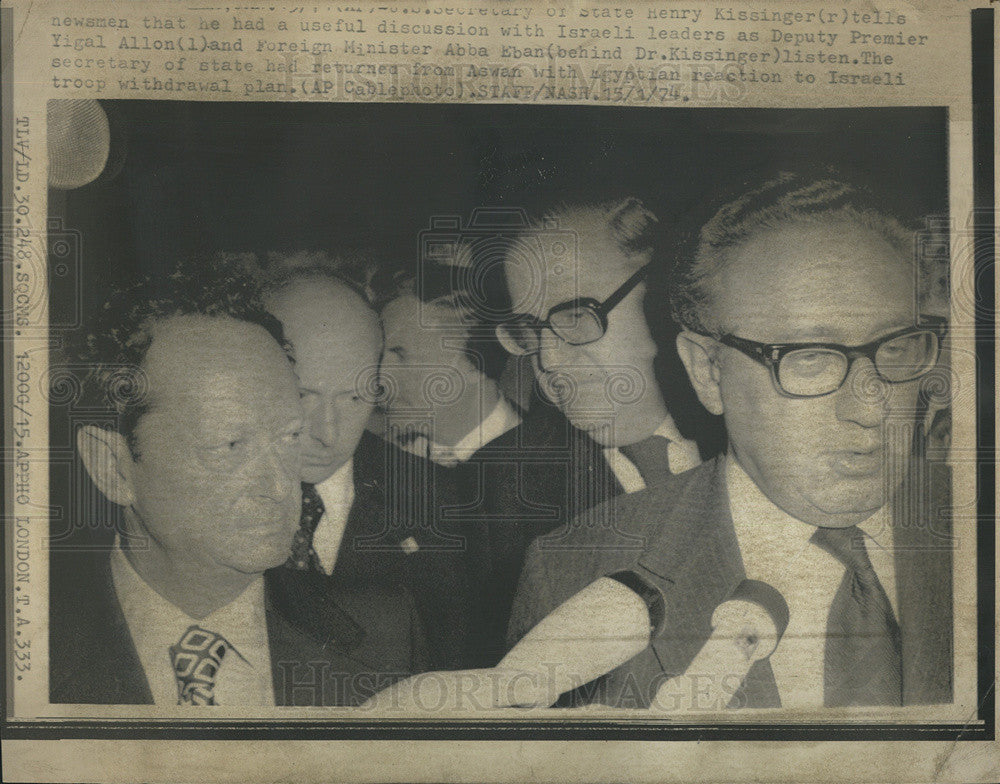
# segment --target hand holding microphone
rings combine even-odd
[[[485,711],[513,707],[549,707],[564,693],[592,681],[624,663],[646,648],[664,621],[664,599],[657,589],[634,572],[624,571],[598,579],[564,602],[532,628],[493,669],[425,673],[400,681],[368,700],[362,708],[414,712]]]
[[[753,580],[745,580],[739,584],[730,597],[716,608],[711,618],[712,634],[683,674],[670,679],[661,686],[651,705],[651,710],[671,713],[712,708],[725,708],[734,693],[743,683],[754,664],[770,656],[776,648],[788,624],[789,612],[785,600],[777,590],[765,583]]]
[[[518,702],[519,705],[550,706],[564,693],[590,682],[628,661],[647,647],[651,639],[662,627],[665,611],[665,600],[658,590],[635,572],[623,571],[597,580],[567,600],[532,628],[499,663],[495,669],[531,673],[537,676],[539,687],[530,703]]]

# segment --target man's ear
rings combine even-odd
[[[677,337],[676,343],[678,352],[697,395],[703,406],[712,414],[721,415],[724,411],[720,388],[720,371],[716,360],[717,344],[713,338],[697,334],[688,330],[683,330]]]
[[[125,507],[131,506],[134,501],[134,493],[131,480],[133,465],[133,459],[125,437],[116,431],[104,429],[93,425],[87,425],[79,429],[77,435],[77,446],[85,468],[96,486],[112,502]]]

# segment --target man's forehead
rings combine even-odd
[[[628,279],[647,259],[642,256],[624,257],[622,252],[605,242],[595,247],[577,250],[565,258],[554,260],[543,256],[509,255],[505,260],[505,268],[514,312],[529,313],[540,316],[556,305],[577,298],[589,298],[601,301],[610,295]]]
[[[142,383],[146,385],[151,402],[164,405],[172,402],[183,406],[216,407],[236,406],[255,401],[262,402],[291,399],[296,387],[290,361],[277,343],[261,326],[233,319],[202,316],[180,316],[167,320],[153,330],[153,338],[143,366]]]
[[[651,250],[639,250],[631,246],[653,218],[636,199],[627,199],[619,203],[568,206],[550,212],[544,225],[524,235],[521,242],[513,244],[505,255],[505,269],[512,299],[512,310],[541,316],[553,306],[578,297],[604,300],[651,258]]]
[[[383,309],[382,316],[387,336],[410,337],[418,336],[426,330],[460,332],[465,328],[462,314],[449,302],[423,302],[414,294],[405,294],[388,303]]]
[[[854,281],[889,276],[913,276],[914,267],[906,252],[876,231],[850,220],[829,220],[805,223],[792,222],[757,233],[729,250],[726,268],[733,284],[740,283],[747,287],[768,288],[775,282],[787,281],[788,286],[808,291],[815,282],[824,285],[834,283],[845,290],[856,286]],[[839,277],[847,274],[851,278],[830,282],[823,274],[834,269]]]
[[[729,257],[715,285],[719,286],[713,298],[716,318],[729,330],[736,331],[749,326],[768,330],[770,340],[781,334],[800,339],[822,339],[878,332],[883,325],[894,326],[912,322],[916,314],[916,270],[902,250],[875,231],[850,222],[827,222],[811,224],[792,224],[761,233],[729,250]]]
[[[322,329],[356,329],[371,325],[376,319],[374,314],[358,293],[342,282],[323,276],[312,276],[293,280],[269,294],[267,304],[288,330],[308,331]]]
[[[245,370],[251,372],[279,358],[286,362],[283,352],[273,337],[260,325],[224,316],[210,316],[199,314],[187,314],[170,317],[156,324],[151,331],[151,341],[145,360],[148,373],[162,366],[173,370],[179,367],[200,369],[207,366]],[[233,357],[233,351],[244,351],[247,357]]]
[[[381,343],[381,332],[376,314],[350,287],[337,281],[323,277],[296,280],[269,294],[268,303],[273,313],[282,323],[286,336],[293,345],[297,362],[324,362],[332,358],[340,360],[353,356],[365,358],[373,351],[378,351]]]

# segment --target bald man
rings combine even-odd
[[[306,424],[302,447],[303,509],[288,565],[294,569],[325,572],[337,584],[380,591],[403,586],[413,595],[428,640],[432,665],[439,668],[464,665],[461,653],[469,619],[464,560],[466,555],[459,539],[443,541],[412,512],[419,504],[399,497],[429,491],[406,480],[410,473],[408,457],[401,450],[364,430],[375,403],[383,335],[380,321],[362,291],[324,265],[295,268],[270,284],[264,304],[279,320],[292,347]]]
[[[266,298],[267,307],[281,322],[294,350],[301,397],[307,421],[307,433],[303,449],[302,481],[318,486],[325,504],[341,507],[351,494],[347,490],[352,482],[352,457],[359,443],[372,410],[383,337],[378,318],[359,293],[348,284],[317,269],[301,271],[272,287]],[[324,568],[329,572],[335,560],[335,548]],[[326,553],[317,551],[322,560]]]

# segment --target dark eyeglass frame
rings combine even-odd
[[[836,392],[842,387],[850,373],[855,361],[859,358],[869,359],[879,378],[888,384],[904,383],[918,379],[930,371],[938,361],[941,349],[941,337],[947,324],[947,319],[933,316],[921,316],[916,325],[898,330],[862,345],[854,346],[822,342],[786,343],[769,344],[738,337],[730,333],[714,334],[705,332],[701,334],[739,351],[768,369],[776,391],[785,397],[798,399],[820,397]],[[779,365],[785,356],[795,351],[817,349],[837,351],[848,359],[842,379],[835,388],[827,392],[812,395],[794,394],[784,389],[779,378]],[[938,337],[934,360],[928,363],[927,368],[911,378],[898,380],[887,379],[879,370],[876,361],[876,352],[886,343],[909,334],[915,334],[931,331]]]
[[[585,297],[572,299],[554,306],[549,310],[544,320],[539,320],[525,313],[511,320],[519,321],[536,330],[538,347],[531,351],[520,352],[519,356],[527,356],[539,352],[541,343],[540,335],[541,329],[547,329],[569,345],[587,345],[595,342],[606,334],[608,326],[608,315],[646,276],[653,262],[649,262],[641,267],[603,301]],[[590,340],[578,341],[567,340],[553,327],[551,322],[553,315],[572,309],[584,309],[594,314],[601,329],[600,335]],[[497,338],[506,348],[508,344],[502,334],[506,324],[499,324],[496,328]]]

